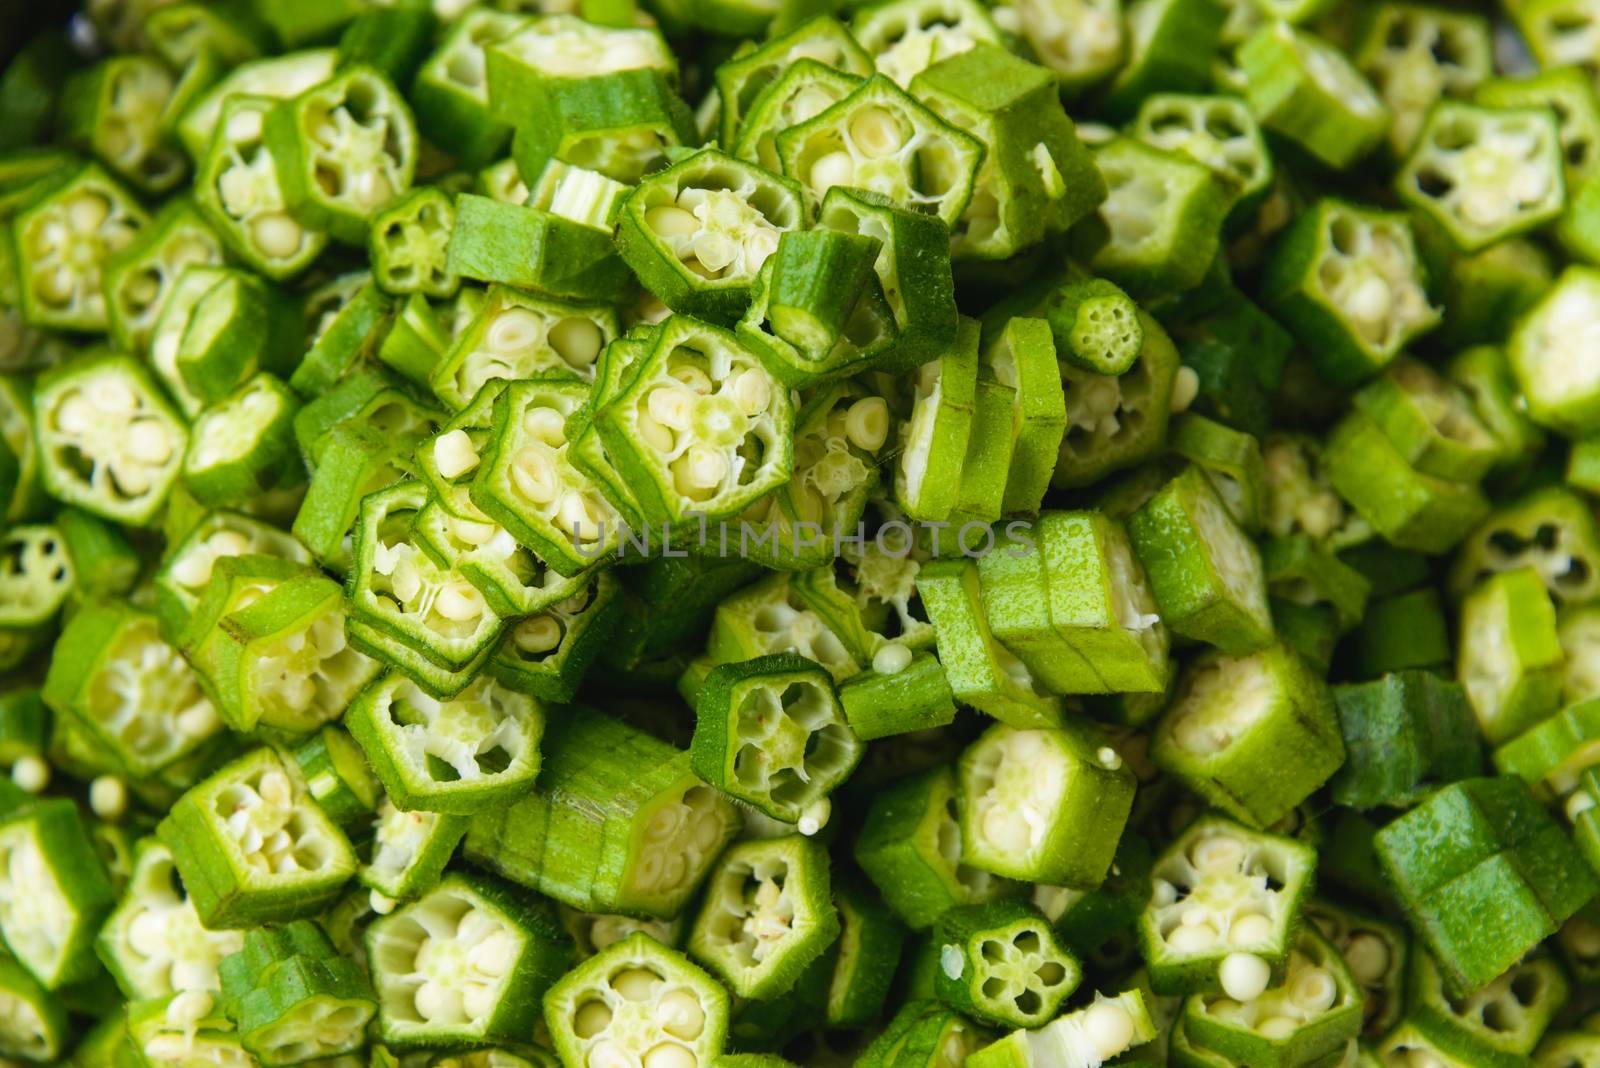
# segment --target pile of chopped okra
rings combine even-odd
[[[1446,6],[1378,0],[97,0],[19,45],[0,77],[0,1060],[106,1068],[1100,1068],[1600,1068],[1600,0],[1519,0]]]

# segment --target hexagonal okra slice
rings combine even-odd
[[[386,797],[380,803],[372,821],[373,834],[370,857],[357,872],[358,880],[372,891],[372,903],[381,914],[392,910],[395,903],[414,900],[431,890],[439,883],[445,868],[467,830],[469,821],[463,816],[420,810],[402,810]]]
[[[621,255],[643,284],[673,310],[730,326],[745,311],[757,272],[777,248],[781,234],[804,227],[806,214],[798,184],[714,149],[704,149],[644,178],[623,203],[618,221],[617,240]]]
[[[369,253],[376,282],[387,292],[398,294],[421,293],[436,299],[449,299],[459,286],[459,278],[448,270],[446,252],[450,233],[454,223],[454,208],[449,196],[432,186],[412,191],[378,212],[373,218],[368,240]]]
[[[99,157],[112,170],[147,194],[157,195],[168,190],[184,177],[188,162],[177,146],[170,143],[161,128],[162,115],[175,89],[175,78],[159,60],[145,54],[113,56],[74,76],[63,89],[62,114],[65,137]]]
[[[1387,138],[1395,155],[1409,152],[1434,103],[1444,97],[1466,97],[1494,72],[1493,47],[1489,22],[1478,12],[1456,11],[1415,4],[1375,11],[1349,48],[1354,63],[1388,105],[1392,118]]]
[[[612,571],[604,570],[583,582],[577,592],[534,615],[528,616],[509,628],[485,670],[509,688],[548,701],[566,702],[572,700],[590,667],[614,631],[623,611],[622,589]]]
[[[174,639],[180,634],[187,619],[208,584],[216,561],[247,554],[268,554],[301,563],[311,563],[311,555],[299,541],[288,533],[252,517],[237,512],[217,511],[206,513],[171,550],[155,578],[156,611],[163,633]]]
[[[0,539],[0,627],[30,627],[42,625],[54,617],[74,585],[75,579],[73,564],[66,543],[57,527],[45,524],[12,526]]]
[[[232,1021],[225,1016],[217,998],[208,992],[192,991],[165,997],[129,1002],[126,1009],[126,1042],[144,1062],[160,1068],[172,1068],[194,1062],[243,1068],[255,1062],[254,1057],[244,1049]]]
[[[985,150],[982,142],[949,123],[882,75],[875,76],[817,115],[778,134],[775,143],[784,174],[799,182],[814,202],[820,202],[833,186],[849,187],[877,193],[909,209],[937,216],[950,227],[966,209]]]
[[[539,768],[539,742],[544,726],[543,708],[533,698],[508,690],[485,676],[450,700],[434,700],[402,674],[389,673],[365,690],[347,713],[346,725],[363,748],[396,807],[466,814],[507,802],[531,789]]]
[[[1359,390],[1353,404],[1381,427],[1403,457],[1419,472],[1460,482],[1476,481],[1503,457],[1504,449],[1489,428],[1479,419],[1471,396],[1462,388],[1421,362],[1403,357],[1390,365],[1383,376]]]
[[[805,602],[790,574],[778,573],[766,577],[717,604],[706,649],[715,663],[737,662],[772,653],[794,652],[823,665],[838,683],[863,669],[849,648],[819,612]]]
[[[710,1068],[722,1048],[729,1020],[728,995],[718,983],[688,959],[641,931],[611,945],[563,976],[545,995],[544,1018],[557,1050],[564,1062],[606,1068]]]
[[[0,824],[0,932],[12,956],[44,987],[53,990],[93,975],[96,966],[93,949],[95,931],[115,900],[115,892],[75,804],[63,798],[32,804],[8,815]]]
[[[1145,98],[1134,125],[1134,135],[1143,142],[1168,150],[1179,152],[1205,165],[1229,187],[1232,197],[1230,219],[1244,218],[1259,206],[1274,182],[1274,167],[1260,128],[1244,102],[1234,97],[1158,93]]]
[[[619,333],[615,310],[606,305],[572,303],[533,296],[510,287],[496,285],[490,288],[488,298],[430,376],[430,386],[441,401],[457,410],[466,409],[484,386],[493,381],[567,376],[592,382],[599,353]]]
[[[69,330],[103,331],[109,323],[103,284],[104,269],[115,255],[131,246],[148,219],[138,203],[97,165],[89,163],[69,179],[16,216],[12,225],[18,252],[16,285],[24,318],[32,325]]]
[[[809,57],[800,57],[786,67],[752,100],[729,150],[736,157],[758,164],[775,173],[781,172],[782,166],[776,143],[777,136],[791,127],[812,118],[848,95],[862,83],[862,76],[871,72],[849,73]]]
[[[807,60],[863,78],[872,72],[872,59],[852,35],[834,16],[822,15],[808,20],[792,30],[773,37],[757,48],[719,64],[715,72],[715,81],[722,103],[719,141],[726,146],[735,145],[756,103],[769,87],[800,61]]]
[[[1463,1032],[1480,1045],[1503,1056],[1529,1056],[1554,1018],[1566,1004],[1571,987],[1561,965],[1551,957],[1534,955],[1513,965],[1485,987],[1460,999],[1446,994],[1443,978],[1429,951],[1420,949],[1411,956],[1407,995],[1412,1003],[1406,1014],[1446,1032]]]
[[[662,323],[650,353],[636,367],[629,385],[596,414],[597,424],[610,456],[637,497],[648,521],[678,524],[701,516],[714,520],[735,515],[792,476],[794,412],[788,392],[732,332],[677,314]]]
[[[61,1055],[69,1036],[67,1012],[63,1004],[46,990],[16,960],[0,959],[0,1054],[43,1063],[53,1062]]]
[[[691,751],[693,768],[711,785],[780,821],[794,823],[821,810],[830,792],[847,778],[859,760],[864,748],[844,719],[831,678],[823,667],[794,654],[778,654],[738,663],[719,665],[707,675],[696,706],[696,728]]]
[[[723,980],[732,992],[742,997],[772,998],[791,990],[805,968],[825,951],[839,934],[839,920],[831,897],[828,853],[818,842],[797,835],[738,844],[726,851],[713,869],[689,938],[689,954]]]
[[[1526,399],[1529,413],[1536,422],[1568,435],[1581,436],[1590,433],[1600,421],[1600,378],[1581,359],[1590,330],[1589,313],[1600,304],[1600,271],[1574,264],[1565,270],[1555,284],[1515,327],[1508,350],[1512,369]]]
[[[1063,490],[1092,484],[1107,474],[1151,458],[1164,446],[1173,390],[1180,363],[1175,344],[1155,319],[1141,310],[1137,314],[1144,342],[1133,365],[1120,376],[1085,371],[1064,360],[1060,363],[1067,422],[1050,485]]]
[[[201,264],[220,266],[224,255],[221,240],[189,199],[171,200],[129,246],[108,260],[104,274],[104,282],[110,331],[122,346],[134,352],[142,352],[174,282],[186,267]]]
[[[258,928],[245,933],[241,948],[223,960],[219,968],[223,1010],[236,1024],[241,1044],[265,1068],[273,1068],[352,1052],[365,1045],[367,1025],[378,1009],[372,985],[361,965],[337,952],[322,928],[310,920],[297,920],[278,927]]]
[[[676,82],[677,60],[659,31],[650,28],[600,26],[567,13],[525,22],[520,28],[488,44],[485,50],[489,105],[499,120],[514,123],[524,118],[529,101],[566,83],[574,83],[631,70],[657,70]]]
[[[366,930],[365,943],[379,1003],[378,1034],[390,1046],[409,1049],[482,1044],[506,1040],[525,1041],[539,1017],[540,998],[567,966],[572,946],[549,904],[490,876],[451,873],[424,897],[374,921]]]
[[[1447,590],[1455,598],[1459,599],[1495,573],[1532,566],[1541,576],[1553,601],[1563,609],[1588,602],[1600,587],[1600,532],[1583,496],[1564,486],[1550,486],[1497,508],[1461,545],[1450,573]]]
[[[1139,920],[1139,937],[1147,960],[1152,988],[1159,993],[1183,993],[1222,989],[1238,1001],[1263,991],[1273,975],[1281,976],[1291,948],[1291,936],[1309,892],[1316,856],[1313,849],[1295,839],[1251,830],[1218,815],[1205,815],[1195,822],[1155,861],[1151,873],[1152,895]]]
[[[130,525],[145,525],[152,520],[178,475],[187,438],[183,422],[142,367],[126,356],[87,356],[51,370],[35,385],[34,408],[43,484],[54,496],[102,517]]]
[[[260,748],[236,760],[185,793],[158,826],[158,834],[170,850],[203,925],[213,928],[279,921],[316,914],[335,899],[358,865],[348,840],[314,802],[292,768],[270,749]]]
[[[187,991],[220,991],[219,961],[242,946],[243,931],[206,929],[183,888],[170,848],[153,837],[139,842],[132,872],[120,900],[101,928],[95,948],[127,997],[135,1000],[160,997]]]
[[[1110,998],[1098,992],[1090,1005],[1061,1016],[1037,1031],[1017,1030],[968,1056],[964,1062],[972,1068],[1092,1068],[1134,1047],[1151,1041],[1158,1034],[1143,997],[1136,988]]]
[[[939,968],[934,977],[936,991],[948,1003],[990,1025],[1008,1028],[1033,1028],[1048,1022],[1082,977],[1076,959],[1058,943],[1049,923],[1033,906],[1013,899],[952,909],[941,917],[934,933],[939,949]]]
[[[916,75],[940,60],[969,51],[980,42],[1003,47],[1003,36],[986,7],[971,0],[896,0],[856,13],[851,23],[852,34],[872,57],[876,69],[902,87],[908,87]]]
[[[423,61],[408,91],[420,131],[428,140],[456,156],[464,167],[479,167],[491,161],[504,145],[510,130],[490,115],[486,47],[522,27],[524,20],[519,14],[484,8],[470,8],[449,24],[434,51]]]

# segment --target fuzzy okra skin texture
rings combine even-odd
[[[591,0],[553,5],[280,0],[91,0],[0,68],[0,1063],[250,1068],[758,1068],[849,1063],[861,1068],[1334,1068],[1559,1068],[1600,1061],[1586,1012],[1600,990],[1600,15],[1593,0],[1438,5],[1392,0],[878,0],[834,13],[778,0]]]

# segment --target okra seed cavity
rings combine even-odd
[[[890,421],[887,403],[882,397],[868,397],[854,402],[845,414],[845,430],[851,444],[866,451],[876,453],[886,442],[890,426]]]
[[[841,150],[823,155],[814,162],[809,173],[809,185],[820,196],[834,186],[847,186],[853,183],[855,176],[855,165],[849,153]]]
[[[858,150],[869,159],[877,159],[893,155],[905,145],[906,138],[898,119],[882,107],[869,107],[861,110],[849,122],[850,137]]]

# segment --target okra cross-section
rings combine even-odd
[[[1020,901],[1004,900],[992,903],[951,909],[940,918],[934,934],[939,947],[939,969],[935,975],[935,987],[944,1001],[986,1023],[1007,1028],[1038,1027],[1051,1019],[1082,977],[1074,956],[1058,944],[1051,926],[1035,908]]]
[[[1266,990],[1271,974],[1281,975],[1305,899],[1309,895],[1316,862],[1315,851],[1297,839],[1251,830],[1220,816],[1206,815],[1197,820],[1156,860],[1150,872],[1152,894],[1139,919],[1139,934],[1153,989],[1164,994],[1222,990],[1235,1000],[1246,1001]]]
[[[846,722],[831,678],[824,668],[795,654],[779,654],[714,668],[705,680],[696,705],[696,730],[691,750],[693,767],[707,782],[774,818],[789,823],[797,822],[850,775],[865,748]]]
[[[1377,918],[1323,899],[1313,899],[1304,909],[1305,920],[1335,947],[1344,961],[1354,982],[1362,989],[1364,1033],[1368,1037],[1388,1032],[1406,1011],[1407,961],[1412,956],[1410,935],[1404,925],[1390,920]],[[1485,997],[1478,1001],[1478,1009],[1485,1009],[1490,1002],[1504,998],[1515,975],[1514,970],[1503,977],[1506,987],[1496,993],[1500,997]]]
[[[202,923],[211,928],[236,927],[314,915],[333,901],[357,868],[357,860],[347,840],[306,791],[294,772],[271,749],[261,748],[233,761],[185,793],[157,828],[162,841],[168,846]]]
[[[489,876],[452,873],[423,898],[371,923],[365,934],[365,946],[379,1002],[377,1033],[387,1045],[404,1049],[446,1048],[506,1041],[525,1041],[539,1017],[540,999],[567,966],[573,947],[550,904]]]
[[[115,893],[75,803],[65,799],[54,799],[25,807],[0,821],[0,932],[11,955],[41,984],[51,990],[94,976],[97,965],[92,948],[97,928],[115,900]]]
[[[1375,149],[1389,127],[1390,113],[1374,89],[1336,46],[1315,35],[1280,22],[1263,25],[1238,49],[1238,61],[1243,72],[1246,98],[1257,119],[1265,126],[1305,149],[1308,153],[1332,167],[1347,167]]]
[[[166,193],[185,176],[187,161],[178,147],[164,136],[160,125],[177,83],[172,73],[156,58],[142,54],[113,56],[74,76],[64,87],[61,104],[67,137],[98,157],[116,173],[148,195]]]
[[[610,945],[563,976],[544,996],[544,1019],[556,1048],[564,1062],[602,1068],[711,1068],[720,1052],[727,1033],[730,1008],[726,990],[687,958],[641,931]]]
[[[533,698],[514,692],[484,676],[450,700],[435,700],[403,675],[392,672],[365,689],[347,714],[346,724],[367,755],[391,800],[400,808],[465,814],[507,802],[531,789],[539,768],[539,742],[543,729],[543,709]]]
[[[189,439],[182,461],[182,483],[201,504],[216,507],[247,505],[265,491],[282,486],[294,486],[304,479],[293,436],[293,419],[299,408],[298,400],[281,381],[268,372],[261,372],[239,386],[233,393],[200,413],[191,425]]]
[[[851,32],[872,57],[876,69],[902,87],[908,86],[920,72],[938,61],[967,52],[981,42],[1000,46],[1004,39],[985,5],[970,0],[895,0],[858,11],[851,23]]]
[[[597,413],[597,424],[611,457],[637,497],[648,521],[679,524],[700,513],[712,520],[733,516],[792,476],[794,413],[788,392],[739,339],[729,331],[676,314],[662,324],[649,354],[637,365],[627,388]]]
[[[278,556],[301,563],[310,563],[310,552],[292,535],[242,513],[219,511],[207,514],[194,524],[193,529],[173,545],[155,579],[156,610],[163,634],[174,640],[180,635],[187,619],[204,592],[218,560],[254,553]]]
[[[60,186],[18,214],[12,222],[17,254],[15,282],[23,315],[33,325],[58,329],[100,331],[108,326],[108,310],[103,288],[103,274],[112,257],[131,246],[148,219],[138,203],[98,166],[90,163]]]
[[[591,666],[615,633],[625,606],[622,590],[612,571],[602,570],[599,574],[582,582],[574,593],[536,614],[526,617],[510,627],[486,668],[491,675],[513,690],[547,701],[571,701]]]
[[[58,528],[52,525],[16,525],[0,537],[0,627],[30,627],[42,625],[54,617],[72,590],[75,579],[73,564],[67,545]]]
[[[1091,484],[1109,473],[1155,456],[1164,445],[1174,385],[1181,360],[1171,337],[1152,316],[1140,309],[1137,316],[1144,340],[1134,364],[1122,375],[1108,375],[1082,370],[1063,359],[1060,364],[1068,424],[1050,482],[1056,489],[1071,489]]]
[[[569,377],[591,382],[600,353],[619,333],[615,312],[607,306],[589,303],[572,303],[533,296],[510,287],[494,286],[470,323],[458,333],[449,350],[430,374],[429,386],[441,401],[457,411],[466,408],[487,384],[499,380]]]
[[[1135,137],[1156,147],[1184,154],[1206,166],[1228,186],[1233,202],[1229,220],[1248,217],[1266,197],[1274,179],[1273,162],[1258,125],[1243,102],[1232,97],[1158,93],[1145,99],[1134,126]]]
[[[678,62],[661,34],[652,28],[600,26],[569,13],[529,21],[487,46],[485,53],[490,107],[496,118],[513,123],[524,121],[530,100],[562,87],[623,72],[639,70],[658,71],[675,82]]]
[[[354,960],[340,955],[318,925],[308,920],[298,920],[279,927],[258,928],[245,933],[241,947],[220,964],[222,1008],[235,1023],[242,1046],[265,1068],[297,1064],[308,1060],[350,1053],[365,1045],[367,1025],[377,1010],[375,995],[365,972]]]
[[[719,977],[736,996],[766,999],[777,997],[791,990],[803,971],[839,936],[839,920],[831,897],[828,853],[820,844],[797,835],[736,844],[723,854],[708,879],[706,891],[689,936],[689,954]]]

